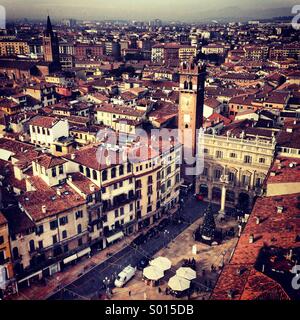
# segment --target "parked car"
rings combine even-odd
[[[145,234],[141,234],[133,240],[131,244],[133,246],[138,246],[142,244],[146,243],[147,239],[146,235]]]
[[[147,258],[143,258],[138,262],[137,267],[138,270],[142,270],[146,267],[147,267],[149,263],[149,259]]]
[[[157,227],[159,231],[161,231],[169,224],[169,220],[166,218],[164,219],[159,223]]]
[[[200,194],[195,194],[194,196],[197,201],[203,201],[204,199],[204,195]]]
[[[149,230],[148,231],[145,236],[149,239],[156,236],[159,231],[156,227],[154,227]]]
[[[120,272],[117,277],[114,283],[116,287],[120,288],[124,286],[127,282],[133,278],[136,272],[136,268],[135,268],[130,265],[129,265]]]

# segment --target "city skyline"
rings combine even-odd
[[[157,18],[168,21],[206,21],[210,19],[223,19],[229,18],[242,20],[248,18],[268,18],[280,16],[290,15],[292,6],[298,1],[290,0],[284,2],[280,1],[264,1],[263,6],[259,0],[249,1],[245,1],[242,6],[239,1],[235,0],[227,1],[225,6],[222,1],[215,0],[208,3],[202,0],[190,0],[183,3],[179,1],[165,1],[161,2],[157,0],[150,2],[146,1],[126,0],[121,1],[119,0],[110,3],[100,0],[91,0],[87,5],[83,6],[81,2],[77,0],[72,2],[71,9],[69,1],[62,2],[55,0],[50,4],[46,1],[38,1],[32,0],[26,1],[26,5],[22,2],[18,0],[12,1],[5,0],[0,4],[5,7],[8,20],[27,18],[28,19],[37,19],[49,13],[54,19],[73,18],[84,20],[98,20],[113,19],[136,20],[143,21]]]

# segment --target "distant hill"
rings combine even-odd
[[[219,11],[213,10],[205,11],[194,13],[193,15],[189,20],[206,22],[215,19],[221,22],[236,21],[243,21],[264,19],[268,18],[284,16],[291,16],[291,7],[272,8],[264,9],[245,9],[238,7],[227,7]]]

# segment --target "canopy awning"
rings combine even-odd
[[[89,247],[77,253],[77,257],[79,258],[85,255],[90,253],[91,252],[91,248]]]
[[[15,154],[7,150],[1,148],[0,151],[0,159],[6,161],[8,161],[12,155],[13,155]]]
[[[164,271],[165,271],[171,268],[171,262],[168,258],[164,257],[158,257],[151,261],[150,260],[150,265],[153,266],[157,267]]]
[[[176,275],[169,279],[168,285],[172,290],[177,291],[184,291],[190,288],[190,281]]]
[[[77,260],[77,254],[73,254],[75,255],[72,255],[68,257],[63,260],[63,263],[66,264],[75,260],[76,258]]]
[[[123,231],[119,231],[121,232],[115,233],[115,234],[111,236],[106,238],[106,239],[108,243],[112,243],[114,241],[124,237],[124,235]]]
[[[34,277],[38,275],[41,275],[42,274],[42,270],[40,270],[36,272],[30,275],[29,275],[26,277],[18,281],[19,284]]]
[[[188,267],[181,267],[176,271],[176,275],[180,277],[184,278],[188,280],[191,280],[196,279],[196,271]]]
[[[147,279],[156,281],[160,279],[164,276],[164,274],[163,270],[157,267],[153,266],[149,266],[145,268],[144,267],[143,274]]]

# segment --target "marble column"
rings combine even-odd
[[[220,216],[224,216],[225,212],[226,195],[226,187],[224,183],[222,187],[221,202],[221,207],[219,213]]]

